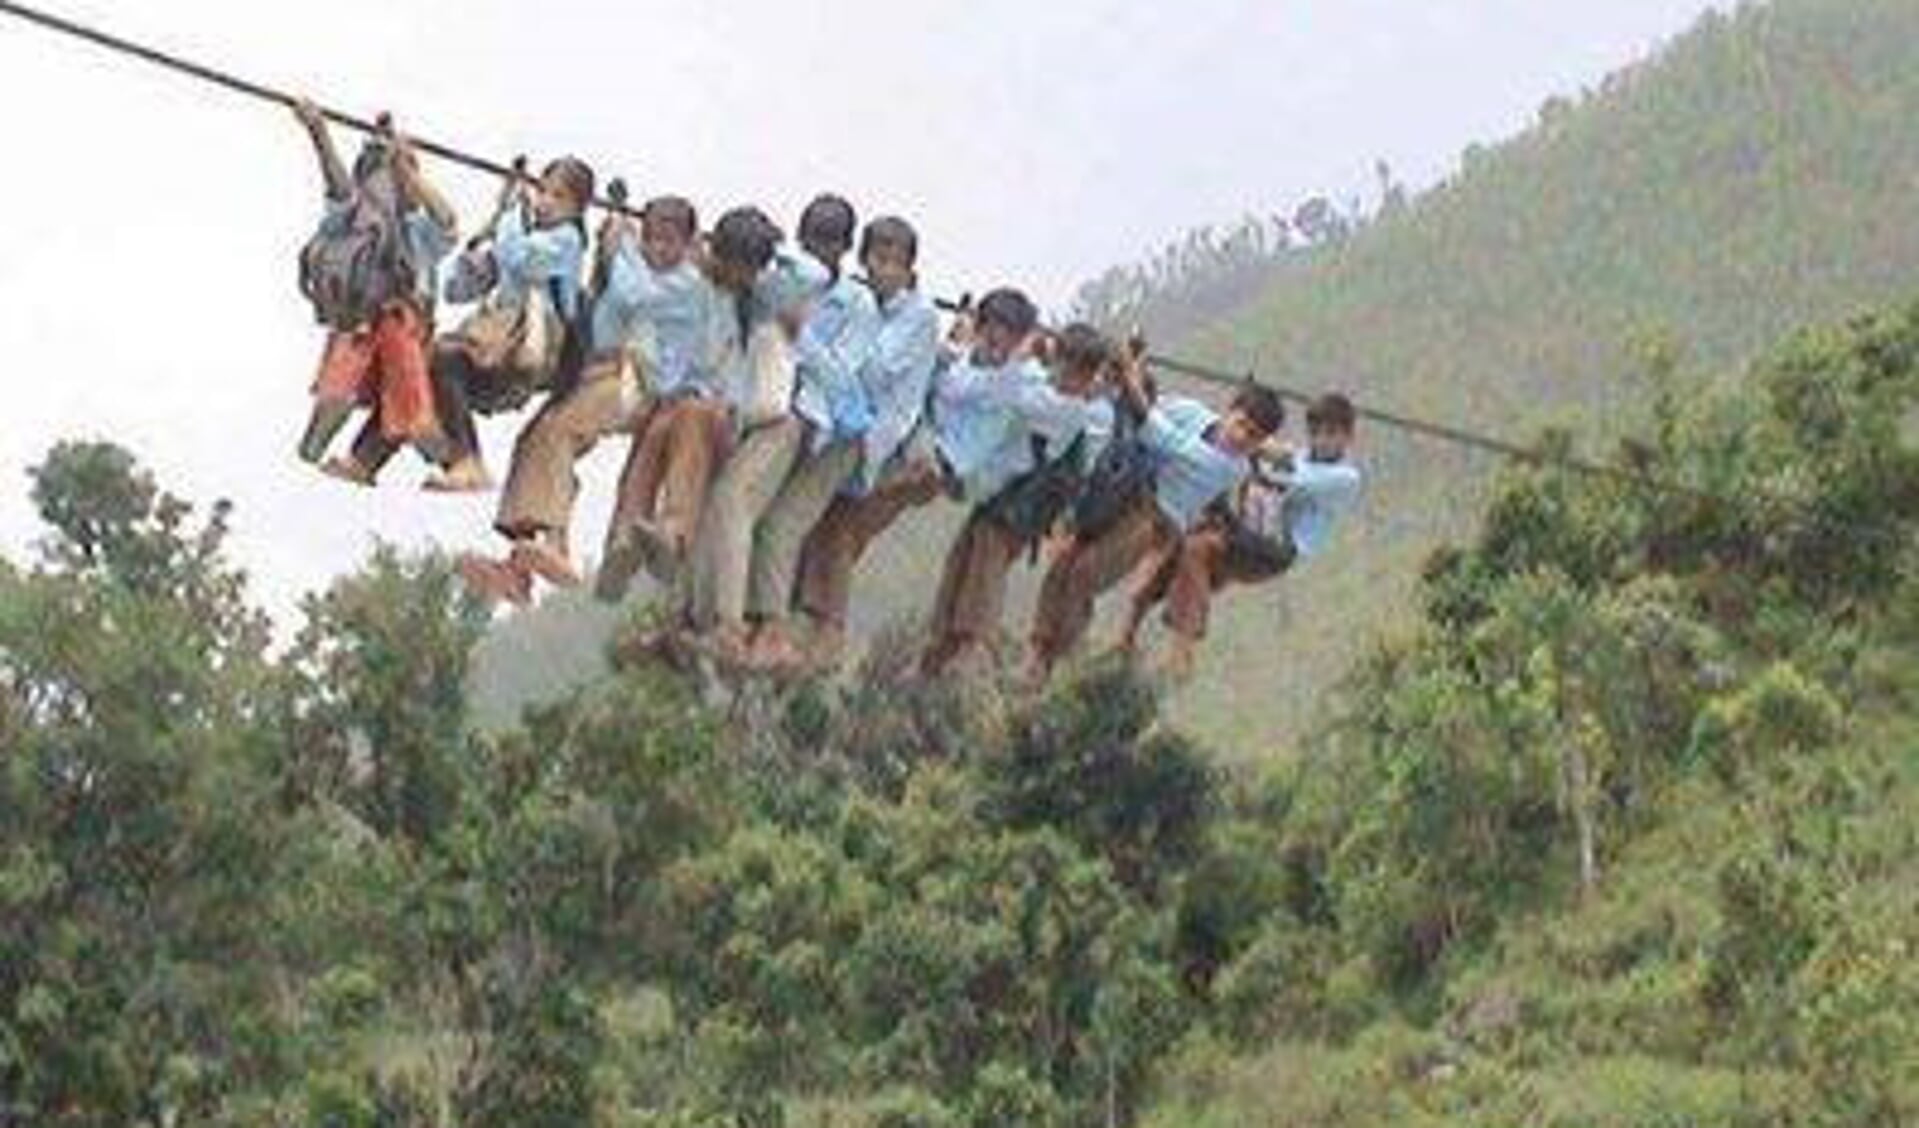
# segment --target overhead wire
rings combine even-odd
[[[1425,419],[1363,403],[1354,404],[1357,416],[1374,424],[1535,466],[1553,466],[1587,476],[1626,482],[1688,496],[1698,500],[1721,500],[1711,492],[1656,478],[1638,469],[1580,458],[1565,451],[1549,451],[1462,426]],[[174,53],[143,44],[15,0],[0,0],[0,14],[251,98],[291,108],[301,101],[286,91]],[[1316,397],[1252,373],[1237,373],[1154,352],[1146,358],[1152,368],[1226,389],[1256,382],[1297,403],[1310,403]],[[484,174],[504,178],[525,178],[523,161],[503,162],[408,132],[408,140],[419,151]],[[326,120],[372,136],[386,132],[385,116],[372,120],[322,104],[316,107]],[[626,202],[624,185],[615,180],[591,202],[600,209],[632,217],[640,214]],[[965,303],[943,300],[937,304],[949,311],[964,308]]]

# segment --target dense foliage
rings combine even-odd
[[[1042,701],[1020,701],[995,682],[915,683],[907,637],[877,647],[850,685],[741,697],[716,714],[682,676],[615,648],[616,673],[492,736],[471,724],[468,659],[486,624],[441,562],[382,553],[304,607],[305,625],[279,655],[224,553],[225,509],[201,521],[108,444],[64,444],[36,471],[33,494],[50,529],[33,564],[0,575],[0,1118],[43,1125],[1055,1125],[1140,1123],[1651,1123],[1678,1107],[1685,1122],[1897,1124],[1919,1114],[1919,1027],[1914,1026],[1919,767],[1910,756],[1919,673],[1912,525],[1919,517],[1919,458],[1904,434],[1919,400],[1919,309],[1792,338],[1737,396],[1659,399],[1656,434],[1615,478],[1536,468],[1505,479],[1474,542],[1432,558],[1420,629],[1353,673],[1335,724],[1301,761],[1255,774],[1226,770],[1159,720],[1154,692],[1124,670],[1095,668]]]

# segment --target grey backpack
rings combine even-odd
[[[371,145],[356,163],[354,189],[343,216],[322,225],[301,251],[299,258],[299,288],[313,306],[317,321],[337,330],[350,331],[369,323],[387,303],[413,294],[415,275],[403,231],[400,190],[386,152]]]

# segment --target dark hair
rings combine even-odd
[[[695,236],[698,230],[697,213],[693,204],[684,197],[668,195],[651,198],[644,206],[641,214],[643,221],[654,221],[677,229],[689,239]]]
[[[1060,330],[1056,337],[1055,356],[1062,369],[1073,372],[1104,368],[1114,357],[1114,350],[1109,339],[1088,323],[1075,322]]]
[[[1356,428],[1357,412],[1353,403],[1344,395],[1337,393],[1328,393],[1319,397],[1309,408],[1306,415],[1308,427],[1316,429],[1321,428],[1340,430],[1350,432]]]
[[[743,266],[755,271],[763,270],[771,261],[778,245],[784,238],[783,233],[764,212],[753,206],[743,206],[726,211],[716,223],[709,239],[709,252],[718,260]]]
[[[1231,409],[1246,416],[1265,434],[1269,436],[1276,433],[1284,427],[1286,419],[1286,407],[1283,399],[1275,390],[1249,381],[1241,386],[1232,399]]]
[[[863,261],[877,248],[883,246],[898,248],[904,252],[910,265],[916,262],[918,250],[918,233],[905,219],[894,216],[884,216],[869,222],[862,231],[859,248],[859,256]]]
[[[822,246],[834,248],[842,254],[852,246],[857,219],[853,206],[843,197],[829,193],[817,196],[806,206],[800,217],[798,235],[800,242],[807,247]]]
[[[981,325],[996,325],[1021,335],[1029,333],[1038,322],[1038,310],[1032,301],[1021,291],[1011,288],[999,288],[988,293],[978,302],[976,318]]]
[[[576,157],[564,156],[550,162],[543,171],[542,176],[557,175],[569,190],[577,197],[583,210],[594,201],[596,177],[588,164]]]

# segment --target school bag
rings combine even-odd
[[[1084,481],[1086,435],[1077,434],[1060,456],[1049,459],[1046,439],[1037,435],[1032,437],[1035,468],[1016,479],[982,506],[982,514],[1016,536],[1021,543],[1036,552],[1039,543],[1069,510]]]
[[[401,196],[390,158],[372,144],[356,165],[357,178],[341,215],[322,224],[299,253],[299,289],[312,305],[317,321],[339,331],[352,331],[370,323],[388,303],[412,296],[416,274],[404,235]]]
[[[1094,464],[1074,505],[1073,526],[1081,537],[1091,539],[1110,529],[1139,498],[1151,492],[1155,485],[1157,463],[1153,452],[1140,437],[1140,421],[1122,405],[1116,413],[1115,434]]]

